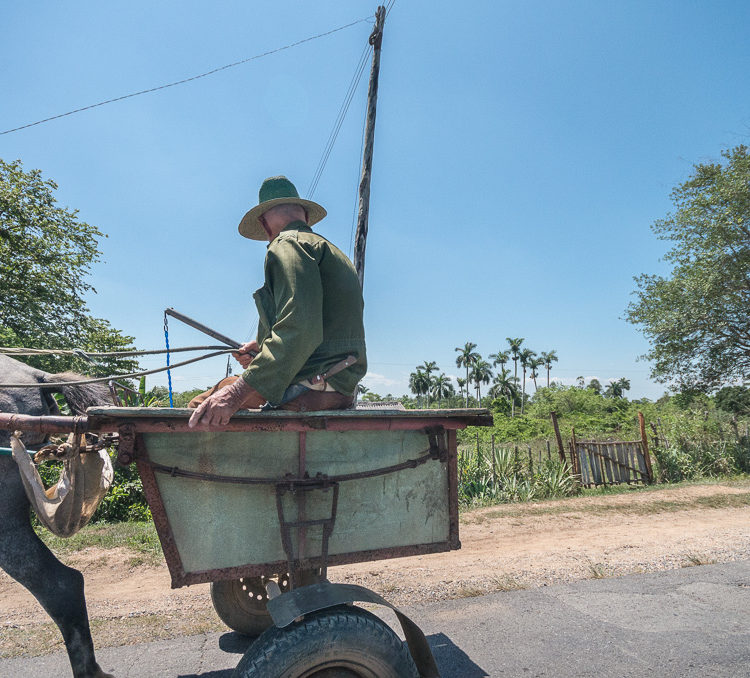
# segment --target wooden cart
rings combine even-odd
[[[279,411],[241,411],[218,434],[188,429],[190,410],[176,409],[102,407],[89,409],[86,417],[41,417],[43,431],[62,430],[65,426],[52,427],[52,420],[70,419],[67,430],[119,433],[119,463],[136,463],[175,587],[211,581],[213,602],[219,616],[233,629],[253,636],[263,632],[237,667],[238,676],[382,677],[439,675],[425,638],[420,629],[397,609],[411,657],[390,628],[369,612],[349,605],[356,601],[392,606],[372,591],[356,586],[329,583],[326,578],[327,566],[459,549],[456,429],[493,424],[487,410],[355,410],[306,413]]]

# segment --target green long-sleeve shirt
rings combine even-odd
[[[253,294],[259,315],[257,340],[261,350],[243,374],[245,381],[273,404],[279,402],[288,386],[322,373],[351,354],[357,357],[357,363],[328,378],[328,383],[341,393],[353,394],[359,381],[367,371],[363,318],[363,299],[355,269],[349,260],[340,250],[301,221],[295,221],[286,226],[268,246],[265,263],[265,284]]]

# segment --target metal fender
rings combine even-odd
[[[311,613],[337,606],[357,602],[373,603],[387,607],[394,611],[401,625],[408,647],[421,678],[441,678],[425,635],[415,623],[393,605],[371,590],[355,585],[321,582],[298,588],[270,599],[267,604],[267,609],[277,627],[284,628],[293,623],[295,619]]]

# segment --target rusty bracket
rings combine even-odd
[[[445,463],[448,459],[449,455],[445,433],[445,429],[441,426],[434,426],[425,428],[425,432],[428,436],[430,457]]]
[[[124,466],[128,465],[134,461],[136,453],[136,432],[135,425],[131,423],[127,423],[118,425],[118,430],[119,442],[117,458],[118,463]]]
[[[314,480],[308,477],[297,479],[290,478],[276,485],[276,502],[282,543],[287,559],[287,564],[290,581],[290,588],[294,589],[298,584],[297,575],[300,569],[299,564],[303,554],[298,554],[299,558],[295,558],[292,536],[292,529],[303,530],[305,535],[309,527],[322,527],[321,556],[314,558],[319,561],[319,568],[320,576],[325,578],[327,574],[328,552],[329,540],[334,528],[337,512],[339,484],[331,481],[325,476],[321,475],[320,482],[314,485],[310,482]],[[308,492],[318,490],[326,492],[332,488],[330,517],[321,519],[299,520],[290,521],[286,519],[283,506],[283,496],[288,492],[296,495],[300,492]]]

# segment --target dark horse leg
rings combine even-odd
[[[0,563],[0,567],[31,592],[54,621],[62,633],[75,678],[104,678],[108,676],[100,668],[95,659],[84,595],[84,585],[82,573],[63,565],[49,550],[37,536],[31,526],[29,516],[30,505],[25,493],[16,464],[11,457],[0,457]]]

